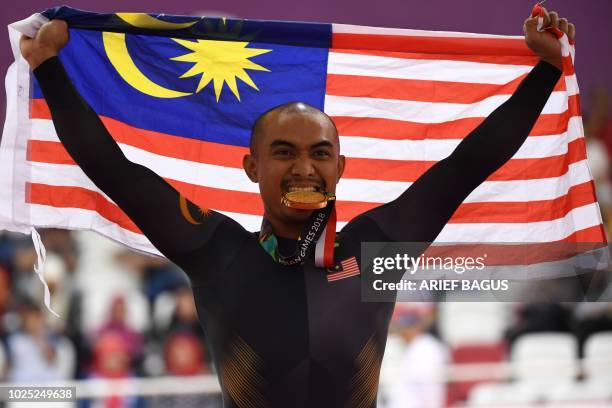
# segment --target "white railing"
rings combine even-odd
[[[219,394],[221,391],[216,375],[203,375],[202,376],[172,377],[157,377],[131,378],[118,380],[102,379],[90,379],[45,383],[44,386],[76,387],[77,398],[96,398],[110,395],[123,396],[137,395],[144,396],[171,395],[200,394]],[[441,370],[439,380],[446,383],[468,381],[502,381],[511,379],[513,374],[513,365],[510,361],[496,363],[460,364],[452,364]],[[556,365],[555,361],[534,363],[534,368],[543,368]],[[584,360],[579,360],[576,375],[584,374]],[[612,359],[599,359],[598,364],[604,365],[608,364],[612,365]],[[15,387],[16,383],[0,383],[0,387]],[[42,386],[43,384],[29,384],[19,383],[18,386]]]

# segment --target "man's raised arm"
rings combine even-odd
[[[185,205],[196,217],[199,211],[195,205],[185,200],[181,209],[179,193],[156,173],[127,159],[96,114],[74,87],[57,55],[59,51],[68,42],[69,36],[66,22],[55,19],[41,27],[35,38],[21,37],[21,52],[33,70],[49,107],[58,136],[70,155],[90,179],[116,203],[134,222],[162,254],[183,268],[192,262],[193,253],[203,248],[210,240],[217,229],[226,227],[228,218],[218,213],[210,211],[203,222],[196,224],[185,215]]]
[[[378,239],[409,242],[432,242],[437,236],[459,206],[472,191],[512,157],[524,142],[541,112],[561,75],[561,49],[559,41],[550,33],[537,31],[537,18],[528,18],[524,25],[526,44],[541,58],[539,62],[521,83],[513,95],[493,112],[461,142],[451,155],[435,164],[396,200],[367,212],[364,216],[374,221],[380,231]],[[555,12],[547,13],[544,9],[546,20],[551,26],[558,28],[573,39],[575,28],[565,19],[560,19]]]

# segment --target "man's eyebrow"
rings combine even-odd
[[[325,140],[314,144],[309,148],[314,149],[321,147],[328,147],[332,148],[335,146],[329,141]]]
[[[284,146],[293,148],[297,147],[292,143],[291,142],[284,140],[279,139],[272,141],[270,144],[270,148],[273,148],[279,146]]]

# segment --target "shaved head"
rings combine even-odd
[[[290,102],[275,107],[261,114],[256,120],[252,128],[250,140],[250,153],[254,155],[256,154],[258,144],[262,136],[266,130],[266,125],[271,120],[281,120],[288,115],[299,115],[310,116],[314,119],[320,121],[323,126],[331,126],[336,136],[336,141],[339,143],[337,136],[338,134],[336,126],[329,116],[314,106],[301,102]]]
[[[262,114],[253,125],[250,143],[250,153],[243,156],[243,167],[250,180],[258,184],[264,206],[265,217],[270,221],[276,235],[297,239],[313,210],[302,210],[288,207],[282,203],[281,199],[290,189],[311,188],[333,194],[344,170],[346,158],[340,154],[338,131],[330,117],[313,106],[300,102],[291,102],[276,107]]]

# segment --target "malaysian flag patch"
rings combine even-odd
[[[355,276],[360,274],[360,270],[355,256],[351,257],[341,261],[341,269],[337,271],[328,273],[327,278],[328,282],[330,282],[350,277]]]

